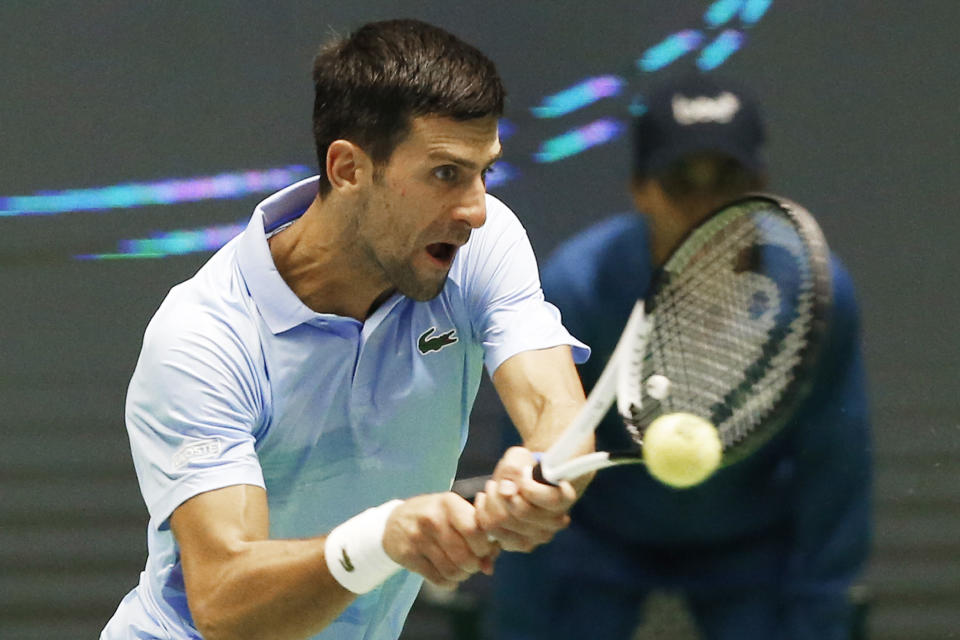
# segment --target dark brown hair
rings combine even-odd
[[[440,28],[415,20],[394,20],[364,25],[345,38],[326,45],[315,57],[313,71],[315,94],[313,129],[321,175],[319,194],[324,197],[332,188],[324,172],[328,147],[336,139],[347,139],[364,149],[378,166],[386,164],[395,148],[408,134],[412,117],[434,115],[462,120],[503,114],[505,91],[495,66],[483,53]]]

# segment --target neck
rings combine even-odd
[[[337,209],[333,202],[325,202],[318,197],[301,217],[288,227],[270,238],[268,242],[273,260],[278,272],[290,288],[307,307],[316,312],[333,314],[365,321],[392,293],[392,288],[380,276],[365,269],[354,259],[356,238],[351,223],[353,219],[349,212]]]

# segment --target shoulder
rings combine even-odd
[[[473,233],[482,236],[488,235],[500,237],[506,234],[517,237],[526,237],[525,229],[517,216],[510,207],[496,197],[490,194],[485,194],[487,218],[485,224]]]
[[[518,268],[526,272],[533,260],[532,250],[525,230],[518,218],[508,206],[494,196],[486,194],[486,221],[482,227],[472,230],[469,241],[459,250],[449,277],[461,287],[468,287],[472,281],[484,282],[489,279],[504,275],[504,265],[509,265],[509,269],[516,276]]]
[[[834,333],[840,336],[856,334],[859,327],[859,308],[854,281],[846,267],[838,256],[831,254],[830,259],[832,307],[831,311]]]
[[[558,245],[545,262],[542,272],[543,285],[548,297],[563,290],[582,288],[594,290],[608,282],[612,286],[622,287],[622,281],[625,273],[640,279],[649,269],[649,258],[646,222],[641,215],[634,213],[623,213],[606,218],[577,233]]]
[[[218,254],[190,279],[172,288],[149,323],[145,333],[143,355],[151,354],[166,359],[206,359],[222,363],[227,359],[248,365],[252,354],[259,352],[259,334],[253,313],[254,309],[241,276],[228,256]]]
[[[846,266],[839,257],[831,253],[830,260],[831,282],[833,291],[834,305],[838,304],[855,312],[857,308],[855,285],[851,276]]]
[[[558,245],[547,260],[545,269],[558,269],[573,268],[577,270],[586,263],[597,265],[621,259],[624,253],[639,250],[645,252],[647,241],[647,228],[644,220],[639,214],[625,213],[606,218],[577,233]]]

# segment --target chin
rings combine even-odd
[[[425,302],[436,298],[442,291],[446,281],[446,277],[442,282],[430,286],[422,285],[408,290],[405,288],[399,288],[397,289],[407,297],[419,302]]]
[[[448,272],[444,272],[442,277],[421,278],[406,278],[402,281],[395,284],[398,291],[407,297],[419,302],[423,302],[431,300],[437,297],[442,291],[446,283]]]

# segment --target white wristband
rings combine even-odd
[[[383,536],[387,519],[394,509],[404,501],[397,499],[366,510],[339,525],[328,534],[325,543],[325,558],[330,573],[342,586],[356,594],[366,593],[379,585],[402,567],[389,557],[383,547]]]

